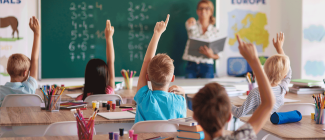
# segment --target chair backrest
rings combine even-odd
[[[30,106],[37,106],[39,107],[43,101],[39,95],[35,94],[12,94],[5,96],[5,97],[3,101],[1,106],[4,107],[13,107]]]
[[[84,102],[88,102],[88,105],[92,106],[90,105],[92,105],[92,101],[96,101],[94,100],[101,101],[107,101],[112,100],[114,101],[119,99],[120,101],[121,99],[121,104],[124,104],[122,99],[120,95],[114,94],[99,94],[95,95],[91,95],[87,97],[86,98],[84,101]]]
[[[168,123],[168,121],[166,120],[161,120],[157,121],[142,121],[137,123],[132,126],[131,130],[134,130],[134,133],[145,133],[162,132],[177,132],[178,128],[178,125],[176,124]]]
[[[311,115],[311,113],[315,113],[315,105],[311,103],[294,103],[292,104],[286,104],[281,106],[277,111],[278,112],[286,112],[290,111],[297,110],[302,114],[300,115]]]
[[[187,94],[184,96],[186,96],[186,100],[188,109],[192,111],[193,111],[192,106],[192,98],[189,98]]]
[[[77,122],[75,121],[67,121],[63,122],[57,122],[49,125],[46,129],[44,133],[44,136],[65,136],[78,135]]]

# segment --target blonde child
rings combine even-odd
[[[13,94],[35,94],[36,88],[37,88],[38,70],[39,53],[40,35],[40,26],[38,20],[33,16],[30,20],[29,25],[31,29],[34,33],[34,38],[32,51],[31,55],[31,59],[30,59],[26,56],[22,54],[13,54],[9,57],[7,66],[7,70],[10,76],[11,80],[4,85],[0,85],[0,107],[2,103],[2,102],[6,95]]]
[[[264,65],[264,70],[271,84],[273,93],[276,100],[276,102],[271,113],[275,112],[278,108],[284,104],[284,95],[285,95],[292,76],[292,72],[290,66],[290,61],[288,56],[286,56],[284,52],[282,47],[284,42],[284,33],[277,34],[276,42],[273,38],[273,43],[276,50],[277,50],[278,54],[274,55],[267,59],[267,60]],[[232,113],[236,119],[237,118],[242,117],[251,111],[255,111],[261,103],[260,92],[259,88],[254,88],[256,89],[251,90],[246,100],[241,107],[237,107],[233,105],[232,106]]]
[[[261,103],[247,123],[231,134],[229,135],[224,135],[224,127],[226,123],[230,121],[231,117],[231,104],[228,96],[225,89],[221,85],[217,83],[211,83],[206,85],[194,96],[193,101],[193,106],[194,118],[202,127],[204,131],[205,135],[205,140],[227,140],[256,139],[256,135],[269,118],[275,102],[274,96],[272,92],[271,85],[261,66],[258,58],[256,49],[254,45],[250,43],[246,43],[241,41],[237,35],[239,46],[239,51],[251,66],[256,76],[260,91]]]
[[[184,95],[184,91],[181,87],[175,86],[168,88],[170,82],[173,82],[175,77],[173,74],[174,70],[173,60],[169,56],[165,54],[158,54],[155,56],[156,49],[161,35],[166,29],[169,18],[168,14],[166,21],[157,22],[154,29],[154,33],[150,42],[144,59],[139,78],[137,88],[137,93],[134,98],[137,104],[137,110],[135,119],[135,123],[140,121],[153,120],[163,120],[186,117],[186,105],[185,98],[182,96],[170,92],[176,92]],[[151,81],[153,90],[150,90],[147,84],[148,81]]]

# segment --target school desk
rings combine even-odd
[[[269,119],[263,127],[262,129],[267,132],[272,134],[282,139],[325,139],[325,131],[323,131],[324,125],[316,124],[314,120],[311,119],[311,116],[303,116],[301,121],[298,122],[285,124],[277,125],[272,124]],[[248,121],[250,117],[241,117],[240,120],[246,122]]]
[[[62,110],[62,109],[58,112],[50,112],[43,110],[39,107],[0,107],[0,127],[11,126],[16,130],[15,133],[19,133],[21,135],[36,136],[40,136],[40,134],[43,134],[48,125],[56,122],[69,121],[77,121],[73,114],[70,110]],[[110,131],[116,131],[115,128],[123,128],[127,131],[132,127],[134,123],[134,119],[125,119],[109,120],[100,116],[96,116],[95,123],[96,131],[98,134],[105,133],[105,134]],[[84,116],[90,116],[93,112],[93,108],[87,108],[87,110],[83,110]],[[193,115],[192,111],[187,110],[187,116],[190,117]],[[100,112],[107,112],[106,108],[99,107]],[[116,110],[111,110],[111,112],[117,112],[122,111],[118,108],[114,109]],[[29,132],[24,129],[30,130]],[[25,131],[19,131],[23,130]]]
[[[284,104],[300,103],[314,103],[312,96],[313,95],[307,94],[302,94],[304,95],[300,94],[300,95],[288,92],[285,96],[285,98],[289,99],[298,100],[299,100],[298,102],[294,102],[286,103]],[[245,100],[238,98],[240,97],[234,96],[229,98],[231,99],[230,100],[233,105],[237,106],[241,106],[244,102]],[[192,98],[196,95],[194,94],[189,94],[187,96],[190,98]]]
[[[42,137],[18,137],[4,138],[0,138],[0,140],[45,140],[62,139],[73,139],[77,140],[78,138],[78,136],[44,136]],[[164,137],[173,137],[173,138],[177,137],[177,132],[162,132],[158,133],[138,133],[138,140],[142,140],[159,136]],[[93,138],[95,140],[107,140],[109,139],[109,135],[107,134],[103,135],[94,135]],[[119,140],[130,140],[129,135],[127,134],[122,135],[124,136],[120,136]],[[229,131],[225,131],[225,134],[230,134],[233,132]]]

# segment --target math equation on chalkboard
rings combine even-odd
[[[94,40],[99,39],[105,39],[105,34],[104,29],[99,29],[94,26],[96,25],[90,22],[94,20],[94,14],[99,11],[103,11],[103,5],[97,2],[93,4],[88,4],[85,2],[71,2],[69,9],[71,17],[71,24],[72,28],[71,33],[71,40],[68,47],[70,56],[71,62],[80,61],[85,61],[94,58],[96,54],[90,52],[96,52],[91,50],[96,50],[96,44]],[[144,53],[149,43],[150,39],[150,35],[144,32],[149,30],[148,25],[142,24],[151,17],[147,14],[152,9],[152,5],[146,5],[144,2],[136,3],[129,1],[127,10],[128,14],[125,21],[128,21],[128,34],[124,38],[128,41],[127,45],[128,51],[124,51],[130,55],[128,55],[131,62],[138,60],[142,61],[144,57]],[[114,23],[111,24],[114,26]]]

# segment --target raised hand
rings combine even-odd
[[[196,22],[195,18],[192,17],[190,18],[186,21],[186,25],[188,28],[196,24]]]
[[[168,14],[165,23],[164,21],[158,22],[156,24],[154,29],[154,33],[162,34],[166,29],[167,25],[168,24],[170,15]]]
[[[111,26],[111,24],[110,20],[107,20],[106,25],[105,31],[105,35],[106,39],[108,38],[112,38],[112,37],[114,33],[114,28],[115,27]]]
[[[38,34],[39,36],[40,32],[40,27],[38,19],[34,16],[31,18],[30,19],[29,25],[31,29],[34,33],[34,34]]]
[[[273,37],[273,44],[278,53],[280,54],[284,53],[282,47],[283,49],[284,39],[285,41],[284,33],[280,32],[281,33],[277,33],[277,36],[275,40]]]
[[[242,41],[238,35],[236,35],[239,46],[239,48],[238,46],[241,55],[246,59],[248,63],[250,63],[257,60],[259,61],[255,45],[251,43],[247,43]]]

